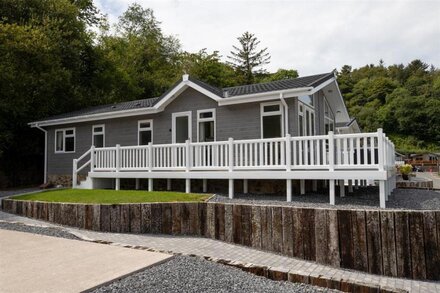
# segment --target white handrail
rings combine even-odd
[[[112,171],[116,172],[131,171],[146,171],[151,172],[164,170],[169,171],[184,171],[188,172],[200,170],[211,171],[220,170],[232,172],[236,170],[327,170],[331,171],[353,169],[388,170],[394,166],[394,145],[379,128],[377,132],[349,134],[335,134],[331,131],[326,135],[294,137],[289,136],[274,138],[238,140],[230,139],[226,141],[204,142],[189,142],[174,144],[152,144],[137,146],[120,146],[100,148],[92,148],[74,161],[73,172],[76,181],[77,174],[87,166],[91,165],[91,171]],[[88,156],[92,158],[79,168],[78,162]]]

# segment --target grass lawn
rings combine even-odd
[[[63,189],[61,190],[44,191],[42,192],[12,197],[12,199],[21,200],[41,201],[52,202],[86,203],[114,204],[119,203],[135,203],[158,202],[200,202],[205,200],[210,197],[210,195],[202,194],[189,194],[178,192],[164,192],[156,191],[152,192],[135,190],[122,190],[118,191],[114,190],[92,190],[70,189]]]

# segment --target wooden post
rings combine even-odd
[[[305,181],[306,180],[302,179],[300,181],[300,194],[303,195],[305,194]]]
[[[244,179],[243,182],[243,193],[246,194],[248,193],[248,179]]]
[[[330,201],[330,205],[335,205],[335,181],[336,180],[333,179],[329,180],[329,193]]]
[[[92,145],[90,151],[90,171],[93,172],[95,167],[95,146]]]
[[[355,190],[357,190],[359,189],[359,180],[355,180],[355,188],[354,186]]]
[[[77,187],[77,159],[73,159],[73,163],[72,178],[72,187],[73,189]]]
[[[171,183],[171,179],[167,179],[167,191],[171,191],[172,188]]]
[[[203,179],[203,193],[206,193],[207,191],[207,179]]]
[[[379,190],[380,204],[380,208],[386,208],[386,204],[385,193],[386,193],[385,188],[385,182],[384,180],[380,180],[379,183]]]
[[[135,180],[135,189],[138,190],[140,189],[140,180],[141,179],[137,178]]]
[[[340,196],[341,197],[345,197],[345,184],[344,180],[339,180]]]
[[[152,178],[148,178],[148,191],[151,191],[149,192],[153,191],[153,179]]]
[[[187,178],[185,180],[185,193],[190,193],[191,191],[191,179]]]
[[[291,179],[287,179],[286,182],[286,193],[287,201],[290,202],[292,201],[292,181]]]
[[[229,198],[232,199],[234,198],[234,179],[229,179]]]

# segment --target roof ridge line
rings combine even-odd
[[[321,80],[328,77],[330,74],[334,75],[335,70],[332,70],[332,71],[326,74],[320,78],[308,84],[307,85],[307,86],[311,86],[313,84],[317,83]]]

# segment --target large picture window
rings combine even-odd
[[[67,128],[65,129],[59,129],[55,130],[55,153],[71,153],[75,152],[75,128]]]
[[[138,145],[146,145],[153,141],[153,120],[141,120],[143,121],[138,121]]]
[[[281,102],[272,102],[268,103],[261,103],[261,138],[267,138],[282,137],[284,132],[283,121],[283,110]]]
[[[100,148],[105,146],[105,125],[94,125],[92,129],[92,143],[95,147]]]
[[[198,137],[198,141],[201,142],[208,142],[215,141],[216,139],[216,120],[215,109],[209,109],[205,110],[201,110],[197,111],[197,117]]]

